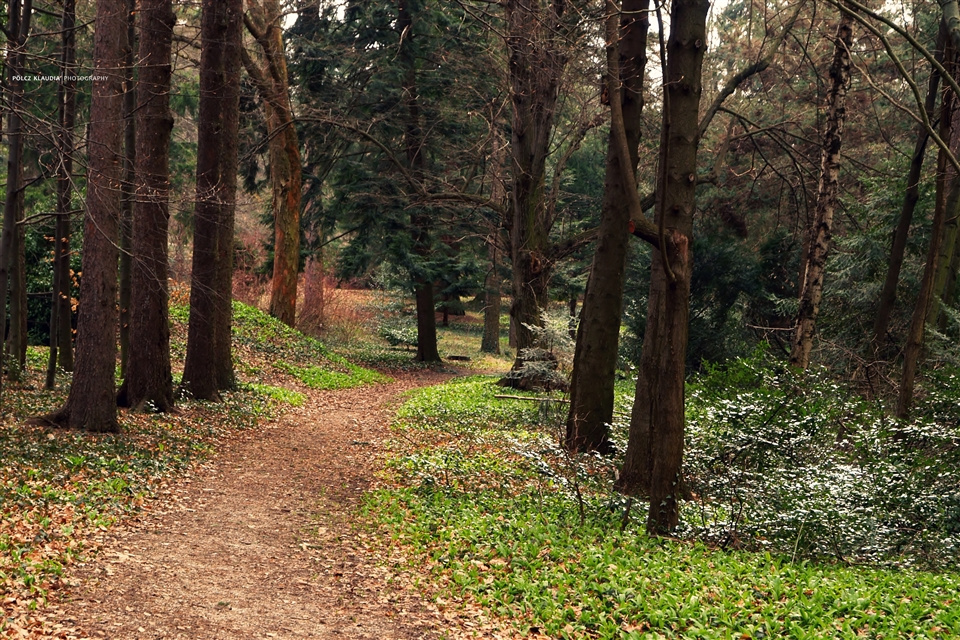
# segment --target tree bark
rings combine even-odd
[[[929,137],[926,126],[922,124],[918,128],[917,139],[907,178],[907,187],[897,226],[893,233],[887,272],[877,306],[877,310],[873,330],[873,351],[878,353],[884,343],[892,314],[896,301],[896,295],[906,247],[916,205],[919,199],[919,186],[926,147]],[[931,68],[927,93],[924,105],[929,120],[933,122],[941,75]],[[945,29],[941,28],[935,55],[940,62],[944,62]]]
[[[134,205],[132,225],[132,244],[133,258],[131,281],[130,343],[134,348],[128,359],[128,369],[118,396],[118,404],[139,410],[170,411],[174,403],[169,345],[168,292],[169,150],[173,119],[169,106],[172,37],[175,18],[170,0],[139,0],[140,39],[138,55],[139,77],[137,94],[136,123],[137,134],[135,185],[136,201]]]
[[[423,185],[425,161],[423,153],[423,137],[416,79],[416,64],[414,46],[414,16],[409,0],[399,0],[396,28],[400,42],[398,50],[398,56],[403,66],[402,91],[405,110],[404,143],[407,163],[414,178]],[[437,341],[434,292],[434,284],[430,275],[414,275],[418,342],[416,360],[422,362],[440,362]],[[429,230],[433,222],[423,211],[415,207],[411,213],[411,231],[413,238],[412,253],[420,259],[426,258],[431,254],[430,235]]]
[[[233,280],[235,249],[235,226],[238,178],[239,148],[239,106],[241,77],[242,23],[242,0],[229,0],[229,40],[225,43],[224,64],[223,70],[225,83],[222,89],[220,156],[220,169],[219,216],[215,276],[215,292],[216,322],[214,328],[214,359],[217,387],[221,390],[234,390],[236,386],[232,347]],[[296,211],[299,211],[299,181],[295,190],[297,197]],[[297,180],[301,165],[295,164]],[[292,275],[296,283],[296,270]],[[291,124],[289,131],[294,131]]]
[[[500,278],[498,274],[496,239],[492,239],[487,242],[490,267],[485,279],[484,312],[483,310],[484,328],[480,350],[485,353],[500,354],[500,324],[501,302]]]
[[[514,369],[523,366],[522,350],[534,346],[534,334],[530,327],[542,326],[541,312],[548,303],[548,286],[553,268],[549,235],[550,217],[546,201],[546,166],[561,77],[568,60],[567,44],[560,29],[566,8],[565,0],[535,3],[518,0],[505,0],[506,42],[509,56],[508,67],[513,109],[510,152],[512,163],[510,236],[513,273],[511,314],[516,332],[517,356]]]
[[[566,421],[566,449],[573,451],[607,450],[609,446],[608,429],[613,417],[614,389],[629,233],[630,211],[626,190],[636,188],[635,180],[626,184],[617,151],[618,135],[612,129],[608,145],[605,184],[596,248],[586,289],[578,328],[570,392],[570,407]],[[608,42],[607,46],[618,47],[620,77],[608,79],[620,84],[619,94],[623,122],[617,125],[626,137],[630,158],[629,172],[635,176],[638,159],[638,147],[642,129],[643,87],[647,41],[649,0],[624,0],[619,20],[618,41]],[[611,12],[616,3],[608,3]]]
[[[22,158],[23,152],[22,133],[23,83],[19,78],[23,73],[25,61],[25,49],[32,13],[32,0],[9,0],[7,13],[8,17],[7,31],[8,37],[6,92],[9,105],[7,112],[7,135],[8,145],[6,193],[0,242],[0,340],[6,343],[7,326],[5,308],[12,278],[16,282],[10,302],[11,316],[11,325],[18,324],[20,319],[15,312],[16,303],[13,299],[20,288],[18,262],[19,248],[17,223],[22,217],[22,189],[23,175]],[[19,360],[13,361],[5,356],[2,360],[11,376],[16,377],[19,370]],[[11,334],[18,332],[18,327],[11,329]],[[0,365],[0,378],[4,368]],[[7,354],[5,345],[1,352]]]
[[[669,533],[678,524],[678,500],[684,436],[684,377],[689,318],[689,299],[692,270],[692,238],[695,201],[699,103],[702,91],[701,72],[706,40],[706,20],[709,4],[706,0],[674,0],[671,15],[671,32],[667,45],[667,61],[656,218],[660,239],[653,251],[647,321],[627,450],[618,486],[625,493],[646,493],[651,501],[646,528],[650,535]]]
[[[70,258],[72,167],[75,148],[73,134],[76,106],[76,81],[70,77],[76,75],[75,54],[75,0],[64,0],[61,23],[62,35],[61,63],[60,68],[64,78],[58,89],[58,115],[59,129],[57,133],[57,216],[55,224],[53,277],[50,334],[50,351],[45,387],[50,390],[55,387],[57,363],[67,372],[73,369],[72,330],[72,308],[70,296]]]
[[[822,298],[826,261],[830,246],[834,213],[838,203],[840,155],[846,108],[846,96],[850,81],[851,60],[849,51],[852,41],[852,16],[844,11],[841,16],[836,36],[834,57],[830,69],[831,85],[827,95],[827,116],[821,152],[821,173],[818,190],[817,203],[809,233],[809,249],[804,268],[796,326],[796,331],[791,351],[790,364],[805,370],[809,365],[817,316]]]
[[[134,77],[134,49],[136,45],[136,0],[127,0],[127,46],[125,56],[125,76],[123,110],[124,124],[124,159],[122,172],[121,195],[119,286],[119,319],[120,365],[121,377],[126,377],[130,348],[131,299],[133,256],[133,219],[136,154],[136,130],[135,111],[137,96]]]
[[[201,59],[197,170],[197,196],[187,353],[182,384],[186,392],[199,399],[220,400],[220,391],[233,375],[230,336],[232,290],[227,284],[227,276],[232,270],[233,222],[236,203],[237,146],[242,5],[239,0],[203,0],[201,23]]]
[[[502,299],[501,280],[498,270],[498,256],[504,244],[503,235],[505,217],[510,214],[499,213],[496,226],[492,224],[486,241],[490,266],[484,285],[484,308],[483,312],[484,330],[481,342],[481,352],[497,354],[501,354],[500,339],[500,318],[502,311]],[[508,210],[507,194],[504,182],[503,170],[506,158],[507,149],[502,136],[502,130],[493,116],[493,149],[491,155],[491,185],[490,200],[501,207],[501,210]]]
[[[260,3],[248,2],[249,10],[244,22],[261,49],[262,65],[257,64],[247,55],[243,60],[263,99],[266,118],[274,221],[274,263],[270,307],[270,314],[291,327],[295,324],[300,244],[300,208],[302,177],[299,145],[289,93],[289,84],[281,23],[282,12],[278,0],[264,0]]]
[[[94,51],[94,66],[98,79],[93,81],[90,114],[86,209],[75,373],[66,404],[61,410],[43,418],[50,423],[97,432],[115,432],[119,430],[117,421],[115,375],[117,352],[117,292],[120,197],[118,186],[121,179],[123,119],[122,112],[127,10],[125,0],[101,0],[97,3]]]
[[[896,411],[897,418],[908,419],[912,406],[915,381],[924,342],[924,338],[927,322],[931,315],[935,278],[938,268],[946,218],[960,215],[960,180],[956,176],[950,181],[951,187],[944,205],[936,207],[930,233],[930,243],[918,298],[913,313],[906,343],[904,347],[903,365]]]
[[[21,174],[16,178],[19,186],[17,190],[15,210],[16,217],[11,251],[10,274],[11,285],[9,302],[10,324],[7,340],[7,353],[8,377],[12,380],[21,380],[26,363],[27,337],[27,296],[25,242],[26,238],[24,198],[25,181],[23,173],[24,165],[21,157],[19,164]]]
[[[960,175],[947,159],[947,155],[942,149],[938,155],[938,166],[936,202],[930,233],[930,241],[918,296],[903,350],[903,365],[895,415],[903,419],[908,418],[912,407],[915,381],[923,348],[927,322],[937,318],[931,313],[935,307],[936,281],[942,258],[944,238],[949,220],[960,214]],[[960,98],[949,88],[945,86],[941,109],[941,125],[940,136],[949,146],[950,151],[955,155],[960,149]],[[945,48],[946,67],[955,78],[960,74],[960,63],[955,45],[951,42]]]

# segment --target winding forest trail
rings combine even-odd
[[[362,494],[371,484],[393,409],[403,391],[444,381],[450,375],[428,373],[402,374],[393,383],[345,390],[310,392],[306,403],[248,435],[228,443],[214,458],[159,499],[151,512],[136,526],[113,533],[99,555],[79,572],[79,585],[60,608],[60,623],[80,629],[84,638],[138,639],[369,638],[435,638],[443,618],[402,578],[371,553],[367,535],[350,525]]]

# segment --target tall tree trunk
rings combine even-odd
[[[958,232],[960,232],[960,211],[954,211],[951,216],[949,211],[948,216],[944,221],[943,229],[933,286],[929,316],[930,322],[938,327],[945,327],[947,318],[943,311],[944,303],[950,304],[946,297],[954,281],[955,269],[954,257],[957,251],[958,243]]]
[[[175,18],[170,0],[140,0],[139,16],[140,28],[138,59],[139,73],[136,115],[137,138],[135,184],[136,201],[134,207],[132,225],[133,268],[131,278],[130,344],[135,348],[129,355],[127,372],[117,400],[123,406],[164,412],[170,410],[174,403],[169,345],[168,292],[169,148],[173,119],[169,106],[172,37]]]
[[[938,155],[938,167],[936,204],[930,231],[930,241],[918,296],[903,351],[903,364],[896,411],[898,417],[907,419],[912,406],[915,381],[923,348],[927,322],[937,319],[932,313],[936,291],[936,279],[942,257],[942,248],[948,221],[960,214],[960,177],[942,150]],[[946,86],[941,107],[941,139],[948,143],[950,150],[955,156],[960,150],[960,98]],[[945,58],[948,62],[947,68],[956,79],[960,74],[960,63],[956,46],[952,42],[945,47]]]
[[[501,303],[500,278],[498,274],[496,238],[491,238],[488,242],[488,253],[490,261],[490,267],[485,279],[485,300],[483,313],[484,327],[480,350],[485,353],[500,354],[500,325]]]
[[[879,351],[885,341],[896,299],[896,295],[907,242],[914,213],[919,197],[919,186],[926,147],[929,137],[926,127],[920,124],[907,178],[907,187],[897,225],[893,233],[887,272],[877,306],[877,311],[874,324],[872,345],[875,352]],[[933,122],[941,75],[932,68],[924,105],[929,120]],[[939,62],[944,62],[945,30],[942,26],[937,41],[936,57]]]
[[[960,215],[960,181],[954,174],[945,205],[936,207],[930,233],[930,243],[920,289],[904,350],[902,374],[896,412],[897,418],[908,419],[912,405],[915,381],[924,342],[924,336],[933,303],[935,280],[942,246],[946,219],[950,217]]]
[[[502,311],[502,299],[501,280],[498,270],[498,254],[503,244],[503,233],[505,218],[510,214],[500,213],[496,228],[491,228],[487,241],[487,246],[490,263],[490,269],[485,279],[485,300],[483,313],[484,329],[481,345],[481,352],[500,354],[500,318]],[[493,116],[493,149],[491,155],[491,201],[507,209],[507,192],[505,186],[503,171],[508,150],[501,135],[502,130]]]
[[[424,175],[425,161],[423,153],[423,137],[417,87],[414,24],[414,8],[409,0],[398,0],[398,10],[396,26],[400,42],[398,56],[403,66],[402,91],[405,111],[404,144],[407,162],[413,176],[422,184]],[[437,362],[441,360],[438,352],[433,279],[428,275],[415,275],[414,283],[417,323],[417,351],[416,360],[422,362]],[[431,254],[431,247],[429,230],[434,222],[420,209],[414,207],[411,213],[411,231],[413,238],[412,253],[423,260]]]
[[[249,11],[244,18],[246,26],[260,47],[262,66],[245,54],[243,60],[263,99],[269,139],[270,178],[273,195],[272,207],[274,218],[274,264],[270,306],[270,314],[291,327],[295,324],[300,235],[301,165],[299,145],[289,93],[289,85],[281,23],[282,13],[278,0],[263,0],[259,3],[248,2]]]
[[[0,341],[5,342],[7,324],[5,308],[11,279],[15,280],[14,293],[10,300],[11,316],[11,325],[17,324],[17,329],[11,329],[11,335],[19,330],[19,318],[15,313],[17,292],[20,288],[18,262],[19,249],[17,223],[22,217],[22,158],[23,152],[22,133],[23,83],[20,79],[24,71],[26,42],[29,31],[32,12],[32,0],[9,0],[7,13],[8,17],[7,32],[8,38],[6,92],[8,105],[7,116],[7,135],[8,145],[6,193],[2,227],[0,234]],[[19,362],[5,357],[1,361],[6,364],[8,373],[15,377],[19,369]],[[4,374],[0,366],[0,378]],[[6,353],[5,346],[0,352]]]
[[[567,43],[560,30],[566,8],[565,0],[551,0],[543,3],[520,0],[505,0],[506,40],[509,55],[508,69],[513,109],[510,152],[512,162],[510,238],[513,273],[511,315],[516,333],[517,358],[513,368],[523,366],[521,351],[534,345],[534,334],[530,327],[542,326],[541,313],[548,303],[548,286],[553,269],[549,234],[550,222],[545,181],[547,160],[561,77],[568,60]]]
[[[689,318],[689,299],[692,270],[692,240],[698,144],[698,114],[701,92],[701,72],[706,40],[706,20],[709,4],[706,0],[674,0],[670,19],[671,31],[667,46],[667,59],[656,215],[660,235],[659,246],[653,250],[647,321],[625,461],[618,485],[626,493],[646,493],[651,501],[646,530],[652,535],[670,532],[678,524],[678,498],[684,437],[684,377]]]
[[[954,251],[950,261],[950,266],[947,275],[947,280],[942,298],[942,304],[945,306],[954,307],[957,302],[957,283],[958,271],[960,271],[960,239],[954,245]],[[948,316],[942,313],[938,321],[938,326],[941,331],[946,329],[948,322]]]
[[[121,178],[123,120],[122,115],[124,69],[124,49],[126,45],[126,0],[100,0],[96,6],[94,63],[99,78],[93,81],[90,114],[86,209],[75,373],[65,407],[43,419],[53,423],[96,432],[118,432],[116,405],[115,371],[117,352],[117,291],[120,194],[117,188]]]
[[[809,364],[816,322],[822,297],[826,262],[830,246],[834,213],[838,203],[840,154],[845,114],[846,95],[850,82],[851,59],[849,51],[852,41],[852,16],[844,11],[841,16],[836,36],[834,57],[830,69],[831,85],[827,95],[827,116],[821,151],[821,171],[816,208],[809,232],[809,250],[804,268],[795,333],[790,358],[790,364],[805,370]]]
[[[73,130],[75,123],[76,97],[76,81],[72,76],[76,75],[75,58],[75,0],[64,0],[61,24],[62,34],[61,69],[64,79],[58,88],[59,129],[57,135],[57,216],[55,224],[54,253],[50,340],[50,351],[46,382],[47,390],[55,387],[57,362],[66,371],[73,370],[70,283],[71,186],[74,145]]]
[[[224,73],[225,85],[222,91],[221,129],[219,178],[221,182],[219,196],[219,216],[215,276],[215,291],[216,321],[213,340],[216,383],[220,391],[236,389],[236,382],[232,349],[233,283],[235,248],[235,227],[238,175],[239,149],[239,108],[241,73],[240,50],[242,46],[242,0],[230,0],[228,7],[237,6],[230,14],[229,32],[230,40],[226,43],[224,58]],[[299,207],[299,180],[295,192],[297,196],[297,212]],[[299,178],[299,163],[295,174]],[[296,270],[293,274],[296,283]]]
[[[609,447],[608,428],[613,416],[615,372],[618,354],[619,329],[622,313],[626,258],[628,248],[630,211],[626,189],[636,189],[636,182],[624,183],[624,170],[620,167],[615,133],[611,130],[607,153],[605,187],[596,247],[586,290],[578,329],[570,391],[570,408],[567,416],[565,446],[570,450],[605,450]],[[619,48],[619,78],[623,125],[630,155],[629,173],[635,174],[638,160],[638,147],[642,129],[643,87],[647,40],[649,0],[624,0],[619,23],[619,41],[607,44]]]
[[[237,141],[239,105],[239,63],[241,50],[242,6],[240,0],[204,0],[202,5],[200,93],[197,166],[197,196],[187,353],[182,384],[185,391],[199,399],[220,400],[219,391],[232,375],[230,328],[231,289],[227,284],[227,277],[232,269],[233,224],[236,201],[237,167]]]
[[[25,242],[26,238],[24,220],[25,215],[24,200],[25,182],[23,172],[23,162],[21,157],[20,166],[20,174],[17,179],[19,185],[17,195],[15,230],[13,234],[13,245],[11,249],[10,278],[11,283],[9,304],[10,316],[10,326],[7,338],[7,353],[8,375],[11,380],[20,380],[26,364],[27,336],[27,296]]]
[[[121,202],[119,284],[119,326],[121,377],[125,377],[130,354],[131,292],[132,284],[133,254],[133,225],[134,191],[136,156],[136,123],[135,118],[136,94],[134,75],[134,50],[136,46],[136,0],[127,0],[128,17],[127,46],[125,58],[126,68],[124,94],[124,152],[123,175],[121,186]]]

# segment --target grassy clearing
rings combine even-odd
[[[723,551],[697,543],[649,539],[638,522],[645,510],[611,491],[615,461],[589,455],[571,460],[558,447],[557,419],[564,411],[555,404],[496,400],[492,379],[472,378],[415,393],[399,411],[392,459],[384,487],[368,499],[367,515],[410,552],[412,566],[428,565],[442,597],[483,607],[520,633],[566,638],[947,638],[960,636],[960,577],[954,572],[932,573],[901,569],[867,568],[806,560],[789,553]]]
[[[224,394],[224,403],[180,401],[176,415],[121,413],[121,435],[98,435],[23,426],[24,419],[51,411],[64,403],[70,376],[61,374],[59,388],[51,393],[42,389],[48,350],[31,346],[23,382],[3,385],[3,420],[0,428],[0,600],[3,604],[0,632],[15,629],[20,613],[36,608],[61,585],[66,567],[97,549],[99,534],[118,521],[130,518],[148,508],[161,487],[184,474],[212,453],[221,442],[244,431],[250,433],[288,407],[303,405],[306,395],[286,388],[291,378],[279,372],[277,363],[314,374],[347,375],[352,385],[379,382],[384,377],[346,361],[319,342],[290,329],[256,310],[237,303],[234,308],[234,334],[239,390]],[[173,356],[185,353],[187,312],[182,303],[171,308]]]
[[[349,359],[365,366],[388,371],[404,371],[420,369],[429,366],[415,361],[416,328],[412,302],[394,293],[382,291],[344,291],[333,289],[333,304],[329,305],[323,338]],[[509,316],[501,316],[501,355],[496,355],[479,352],[483,333],[482,314],[469,310],[462,316],[450,315],[448,327],[437,321],[438,349],[442,358],[447,361],[451,355],[468,358],[451,360],[457,367],[480,372],[506,369],[512,364],[514,355],[508,346]]]

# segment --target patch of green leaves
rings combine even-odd
[[[319,389],[338,389],[351,388],[367,384],[390,382],[390,378],[372,370],[366,369],[340,359],[338,363],[339,367],[346,369],[346,373],[317,366],[298,366],[279,361],[274,363],[274,367],[291,375],[310,388]]]
[[[699,544],[651,539],[635,528],[618,533],[621,514],[594,503],[583,525],[568,500],[551,494],[507,496],[493,492],[465,493],[447,488],[423,487],[380,491],[369,500],[394,540],[413,549],[448,593],[477,603],[527,633],[536,631],[557,638],[635,638],[658,637],[703,638],[904,638],[945,638],[960,635],[960,610],[956,605],[957,575],[875,570],[796,562],[772,554],[716,551]]]
[[[558,446],[563,410],[544,416],[537,403],[493,398],[502,391],[488,378],[474,377],[415,392],[399,410],[385,487],[369,496],[364,510],[394,542],[410,550],[411,567],[428,566],[443,596],[478,604],[523,632],[562,638],[779,638],[943,638],[960,636],[960,612],[955,594],[960,582],[957,573],[933,573],[897,568],[864,568],[804,559],[804,549],[775,552],[722,551],[715,545],[648,538],[640,525],[647,505],[632,502],[612,491],[613,473],[620,461],[589,455],[569,456]],[[805,460],[837,446],[836,432],[821,448],[819,436],[842,424],[850,431],[854,416],[872,415],[861,403],[825,381],[787,384],[782,372],[760,362],[741,362],[738,369],[714,370],[692,388],[691,416],[714,440],[694,440],[695,446],[708,447],[740,444],[769,464],[762,471],[776,475],[793,455]],[[940,432],[918,429],[905,437],[915,452],[923,441],[941,450]],[[761,446],[762,435],[788,443],[786,451]],[[630,384],[618,385],[617,411],[629,408],[623,404]],[[792,477],[799,491],[812,492],[798,472]],[[825,478],[801,466],[802,471],[821,483]],[[741,402],[743,393],[754,393],[752,405]]]
[[[253,383],[249,385],[251,389],[274,402],[298,407],[303,405],[306,399],[305,395],[299,392],[284,388],[265,384]]]

